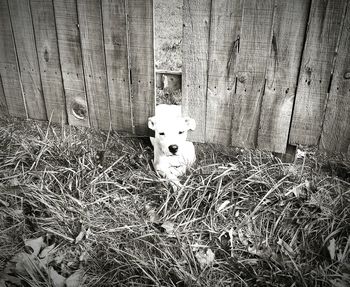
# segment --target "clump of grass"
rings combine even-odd
[[[174,193],[167,183],[156,176],[151,166],[152,150],[146,141],[123,134],[99,132],[83,128],[61,127],[32,121],[24,122],[2,120],[0,131],[0,230],[0,270],[4,269],[9,260],[24,247],[24,239],[44,236],[48,243],[56,242],[55,259],[50,264],[60,274],[66,277],[79,269],[84,270],[85,285],[91,286],[347,286],[349,282],[350,218],[350,201],[349,165],[347,159],[328,158],[307,150],[301,158],[292,163],[284,163],[270,153],[196,144],[198,162],[183,180],[183,187]],[[21,277],[21,281],[33,286],[45,286],[45,282],[32,284],[32,278]]]

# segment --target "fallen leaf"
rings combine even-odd
[[[238,233],[238,235],[239,239],[244,246],[248,246],[249,242],[248,241],[243,234],[243,232],[240,228],[237,233]]]
[[[66,282],[66,287],[75,287],[82,286],[83,280],[83,274],[84,274],[83,270],[80,269],[75,272],[67,278],[65,284]]]
[[[163,227],[165,229],[166,233],[171,234],[171,235],[174,234],[174,223],[167,221],[166,221],[160,226]]]
[[[208,266],[211,266],[213,263],[215,259],[215,255],[211,249],[209,248],[200,248],[195,252],[195,256],[197,260],[200,265],[201,269],[203,269]]]
[[[249,253],[254,255],[261,256],[263,255],[263,252],[255,247],[256,246],[248,246],[248,251]]]
[[[45,247],[44,241],[43,237],[38,237],[40,238],[33,239],[29,239],[25,240],[25,246],[29,246],[33,251],[32,254],[36,256],[38,256],[39,253],[42,248]]]
[[[217,212],[220,212],[224,210],[230,203],[230,202],[231,201],[227,200],[225,201],[218,207]]]
[[[65,285],[66,278],[56,272],[52,266],[49,270],[49,276],[51,280],[53,286],[56,287],[64,287]]]
[[[49,254],[50,252],[51,254],[55,247],[55,244],[52,244],[52,245],[45,247],[40,253],[38,257],[42,259],[48,256]]]
[[[291,256],[295,256],[295,253],[291,246],[282,239],[280,238],[277,243],[279,245],[282,247],[281,250],[282,252],[287,253],[287,255],[289,254]]]
[[[299,195],[303,193],[303,189],[302,185],[297,185],[299,186],[295,186],[290,189],[290,190],[285,193],[285,196],[287,196],[291,194],[292,194],[296,197],[297,197],[301,196]]]
[[[329,252],[331,259],[334,260],[336,252],[336,248],[335,239],[333,238],[329,240],[329,244],[327,248]]]

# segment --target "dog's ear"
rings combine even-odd
[[[149,129],[154,130],[155,130],[156,120],[155,116],[151,117],[149,117],[148,120],[148,125]]]
[[[189,130],[195,130],[196,126],[196,124],[195,120],[189,117],[184,117],[185,122],[186,126]]]

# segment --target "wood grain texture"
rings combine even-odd
[[[114,129],[132,132],[133,123],[132,122],[131,105],[129,81],[128,53],[127,40],[127,32],[125,0],[102,0],[102,8],[105,50],[106,54],[106,63],[109,92],[111,115],[111,124]]]
[[[12,24],[19,66],[21,80],[28,114],[29,118],[43,120],[47,119],[45,103],[42,91],[41,81],[38,60],[35,41],[31,14],[29,0],[11,0],[13,1],[8,1]]]
[[[258,148],[280,153],[285,153],[288,141],[288,136],[299,70],[307,24],[310,1],[302,0],[288,1],[290,0],[277,0],[274,14],[272,43],[267,64],[265,91],[263,98],[260,119],[260,127],[258,133]]]
[[[308,31],[303,55],[301,64],[292,123],[289,140],[289,144],[317,145],[319,140],[324,114],[325,102],[330,81],[334,57],[341,24],[342,16],[347,0],[313,0],[311,6]]]
[[[89,116],[86,96],[84,75],[83,70],[81,45],[80,42],[80,35],[78,22],[77,5],[76,0],[54,0],[54,3],[58,42],[63,81],[66,99],[66,104],[68,120],[69,124],[89,127]]]
[[[2,84],[4,92],[9,113],[14,116],[23,117],[27,117],[25,105],[23,98],[21,85],[19,75],[18,65],[16,56],[15,47],[12,31],[8,5],[7,0],[0,0],[0,75],[2,80]]]
[[[32,0],[30,1],[37,49],[42,85],[46,108],[48,118],[57,123],[67,123],[66,106],[61,72],[56,30],[54,10],[52,1],[40,0]]]
[[[212,1],[209,50],[209,64],[208,81],[207,100],[206,123],[206,142],[220,143],[228,146],[231,142],[232,106],[232,101],[234,94],[236,77],[234,71],[239,49],[240,33],[242,14],[243,0],[225,0],[221,1]]]
[[[204,142],[206,138],[207,93],[208,69],[208,51],[209,45],[210,19],[211,0],[183,0],[183,47],[182,102],[182,110],[183,114],[194,118],[197,124],[196,130],[189,134],[190,141]]]
[[[2,83],[1,74],[0,77],[0,116],[4,116],[9,115],[4,91]]]
[[[153,39],[153,0],[127,0],[127,6],[129,33],[129,53],[131,76],[131,87],[132,109],[134,129],[136,134],[144,135],[149,134],[147,123],[148,117],[154,115],[155,101],[155,85]]]
[[[261,105],[265,80],[265,74],[266,64],[270,49],[271,41],[271,30],[274,4],[273,0],[258,0],[254,1],[244,1],[241,31],[239,54],[237,64],[235,68],[237,79],[236,93],[234,98],[233,107],[232,134],[232,145],[241,147],[254,148],[257,146],[257,139],[261,109]]]
[[[102,23],[101,6],[100,0],[78,0],[78,15],[80,26],[80,31],[82,47],[83,63],[85,77],[86,89],[89,107],[90,123],[92,127],[104,129],[109,129],[110,125],[110,113],[106,69]]]
[[[331,84],[323,128],[319,145],[322,150],[346,153],[350,154],[350,3],[348,3],[347,11],[345,16],[336,59],[332,83]]]

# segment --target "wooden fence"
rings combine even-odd
[[[196,119],[198,127],[191,135],[193,141],[220,143],[243,147],[256,148],[285,153],[287,144],[317,145],[321,148],[332,151],[350,152],[350,0],[183,0],[183,111]],[[153,0],[0,0],[0,112],[17,116],[93,127],[105,129],[112,128],[142,134],[147,134],[147,118],[154,113],[155,93],[153,39]]]
[[[350,153],[350,1],[342,0],[184,0],[183,79],[183,102],[184,112],[195,117],[199,128],[193,133],[192,140],[230,144],[243,147],[256,148],[285,153],[287,144],[319,145],[322,149]]]
[[[0,0],[0,72],[2,83],[0,90],[0,110],[16,116],[72,124],[107,129],[111,126],[115,129],[141,133],[147,129],[146,118],[154,112],[154,66],[153,43],[153,9],[152,0],[31,0]]]

